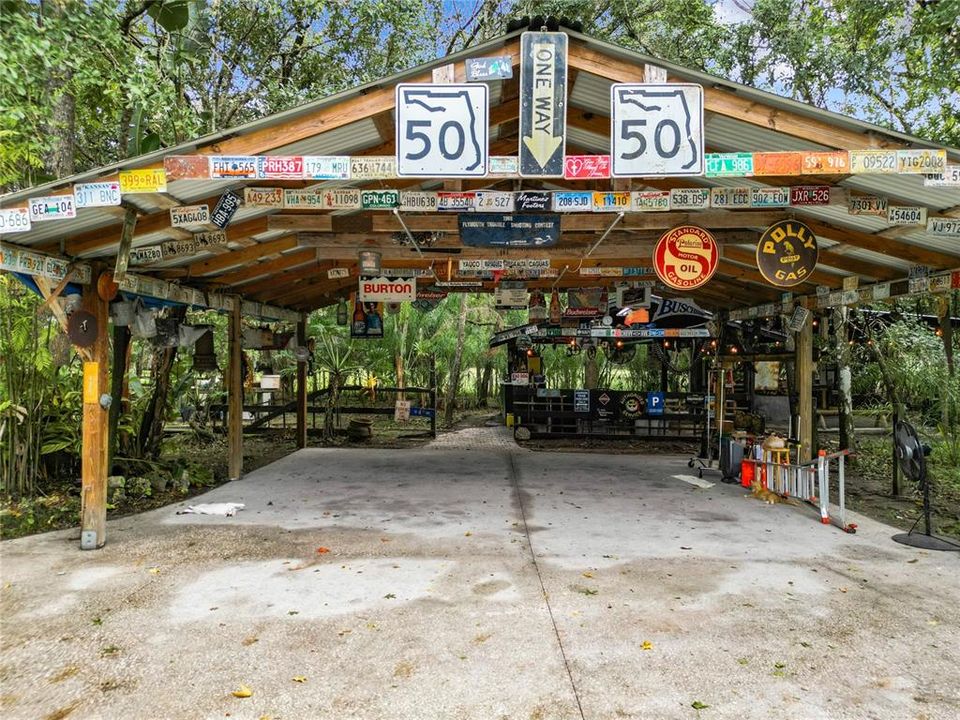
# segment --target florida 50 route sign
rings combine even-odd
[[[660,238],[654,250],[653,264],[657,275],[664,284],[672,288],[682,290],[691,290],[699,287],[708,282],[717,270],[719,255],[717,243],[711,233],[701,227],[690,225],[683,225],[671,229]]]
[[[615,177],[691,176],[704,175],[703,87],[695,84],[614,84],[611,88],[611,174]]]
[[[488,160],[488,86],[484,84],[399,84],[396,88],[396,125],[397,175],[401,177],[469,177],[486,175]]]

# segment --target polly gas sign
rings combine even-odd
[[[703,285],[713,276],[717,269],[719,258],[719,249],[713,236],[706,230],[694,225],[682,225],[674,228],[663,235],[654,249],[653,264],[657,275],[664,284],[674,289],[685,290],[694,289]]]
[[[359,301],[364,302],[382,302],[391,303],[408,301],[412,302],[417,299],[416,278],[402,279],[382,277],[375,278],[364,278],[359,281]]]
[[[771,225],[763,234],[758,243],[756,253],[758,269],[765,280],[778,287],[792,287],[808,280],[818,261],[818,243],[814,234],[804,223],[794,220],[784,220]]]

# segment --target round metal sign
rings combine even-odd
[[[97,280],[97,289],[99,297],[106,302],[111,302],[116,298],[119,292],[119,285],[115,282],[111,271],[104,271]]]
[[[94,344],[96,340],[98,332],[98,322],[96,317],[92,314],[84,310],[80,310],[70,315],[68,322],[68,335],[72,343],[79,347],[88,347]]]
[[[761,274],[766,281],[778,287],[791,287],[807,281],[817,264],[819,251],[817,240],[813,232],[801,222],[794,220],[783,220],[768,227],[759,240],[756,251],[757,265]]]
[[[718,245],[710,232],[695,225],[683,225],[672,229],[662,235],[655,248],[653,258],[654,268],[659,279],[666,285],[674,289],[688,290],[700,287],[710,280],[716,271],[719,259]]]

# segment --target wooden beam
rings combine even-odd
[[[228,400],[227,432],[228,436],[228,475],[230,480],[235,480],[241,477],[243,469],[243,388],[241,302],[237,296],[234,300],[234,307],[230,312],[228,331],[228,370],[226,375]]]
[[[809,217],[797,217],[812,230],[816,235],[853,246],[915,263],[925,264],[937,269],[955,268],[960,260],[960,255],[949,254],[917,245],[909,245],[899,241],[877,235],[831,225]]]
[[[84,310],[92,315],[96,323],[96,337],[90,350],[90,359],[83,363],[83,386],[82,390],[83,412],[82,430],[81,549],[87,550],[100,548],[106,543],[107,467],[109,445],[108,428],[108,410],[101,405],[100,397],[109,393],[108,375],[109,359],[108,323],[109,319],[108,303],[101,299],[96,288],[100,272],[92,272],[91,284],[84,288],[82,305]]]
[[[813,372],[814,368],[813,357],[812,313],[809,313],[801,330],[796,335],[795,349],[796,355],[795,365],[796,379],[796,385],[799,398],[798,406],[799,420],[798,425],[800,445],[798,462],[808,462],[813,459],[813,433],[815,420],[813,410]]]
[[[316,264],[317,254],[316,250],[305,248],[305,249],[255,263],[246,268],[214,277],[215,283],[221,286],[238,286],[263,277],[308,264]]]
[[[298,449],[307,448],[307,369],[308,363],[304,360],[297,360],[296,387],[296,433]],[[297,343],[299,347],[306,347],[307,343],[306,332],[306,315],[302,315],[297,325]]]
[[[298,247],[298,239],[294,237],[286,237],[257,244],[256,245],[196,262],[188,266],[189,275],[193,277],[207,275],[253,261],[260,258]]]
[[[758,279],[762,280],[762,277],[756,267],[756,252],[742,248],[733,246],[726,246],[723,250],[723,254],[726,259],[732,260],[753,267],[756,272]],[[842,286],[843,276],[815,269],[810,275],[808,281],[820,285],[837,288]]]

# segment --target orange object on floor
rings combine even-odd
[[[741,463],[741,483],[743,487],[750,487],[754,481],[755,471],[755,463],[745,459]]]

